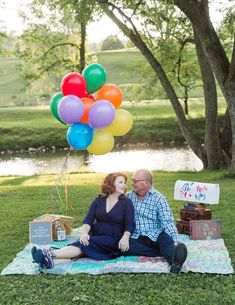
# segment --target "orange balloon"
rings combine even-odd
[[[114,106],[117,109],[120,105],[122,103],[123,95],[121,89],[117,86],[113,84],[104,84],[101,89],[97,92],[96,96],[96,100],[107,100],[111,102]]]
[[[84,107],[84,113],[80,121],[78,122],[82,122],[88,124],[89,124],[88,115],[90,108],[94,102],[94,100],[90,98],[82,98],[82,100]]]

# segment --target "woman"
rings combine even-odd
[[[71,262],[71,259],[79,258],[84,255],[97,260],[105,260],[112,259],[121,255],[121,253],[127,251],[129,248],[129,238],[134,229],[134,211],[132,203],[129,199],[125,197],[127,176],[122,173],[118,172],[116,173],[112,173],[106,176],[101,186],[101,190],[102,194],[95,198],[91,205],[82,225],[82,233],[80,239],[73,243],[55,252],[44,249],[38,249],[35,247],[32,248],[32,256],[34,261],[44,268],[51,268],[58,263]]]

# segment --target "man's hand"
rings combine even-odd
[[[125,236],[125,235],[120,239],[119,244],[119,246],[118,244],[120,250],[123,252],[124,252],[128,251],[129,247],[129,236]]]
[[[90,235],[87,233],[83,233],[80,238],[79,240],[82,245],[88,246],[89,244]]]

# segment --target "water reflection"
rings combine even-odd
[[[133,171],[139,168],[146,168],[150,170],[181,171],[179,170],[194,171],[199,171],[203,168],[201,160],[188,148],[160,148],[162,149],[146,150],[133,150],[112,152],[101,156],[90,156],[87,158],[79,152],[72,153],[68,160],[67,167],[68,171],[76,171],[81,169],[81,168],[103,173],[115,171]],[[50,173],[59,173],[63,165],[67,152],[62,152],[60,153],[48,153],[14,156],[2,156],[0,160],[0,176],[15,175],[29,176],[37,174]]]

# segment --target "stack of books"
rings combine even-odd
[[[192,202],[189,202],[185,204],[183,208],[188,210],[199,211],[205,211],[205,206],[204,204],[200,204]]]

